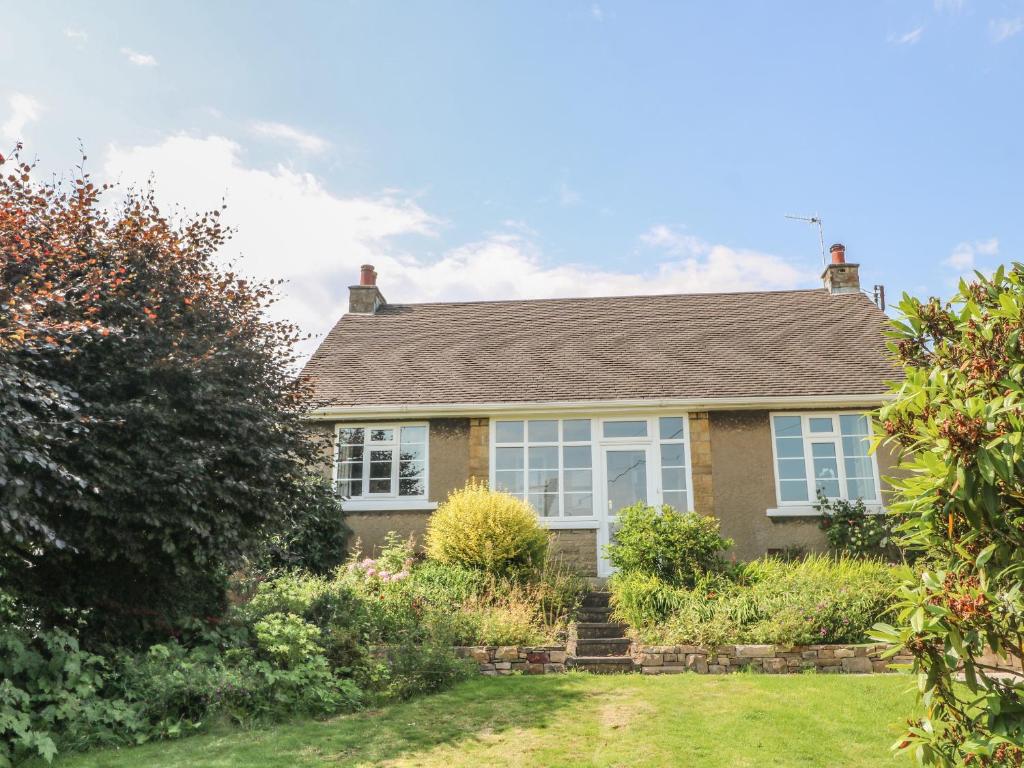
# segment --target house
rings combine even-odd
[[[718,516],[724,534],[736,540],[735,556],[745,559],[793,547],[816,551],[826,545],[812,506],[818,487],[831,497],[863,498],[871,508],[880,509],[893,456],[869,451],[870,422],[863,412],[881,404],[896,373],[883,340],[884,313],[860,290],[858,264],[846,263],[844,246],[834,244],[821,289],[759,292],[410,304],[388,304],[377,285],[373,266],[363,266],[359,284],[351,287],[349,312],[338,321],[305,367],[318,406],[308,415],[316,429],[331,433],[335,449],[332,473],[344,497],[349,523],[368,551],[379,545],[387,531],[422,534],[432,509],[473,476],[527,500],[554,535],[555,546],[586,575],[608,575],[602,548],[614,533],[617,510],[640,500]]]

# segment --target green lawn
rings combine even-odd
[[[108,768],[146,765],[151,768],[268,768],[272,766],[443,766],[449,768],[488,766],[658,766],[716,768],[779,766],[871,767],[894,764],[888,749],[914,705],[909,676],[775,676],[744,674],[727,676],[593,676],[571,674],[541,677],[483,678],[469,681],[448,692],[383,709],[321,721],[306,721],[249,731],[227,731],[117,751],[100,751],[56,761],[67,768]]]

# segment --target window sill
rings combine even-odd
[[[433,511],[438,507],[438,503],[421,499],[400,499],[389,498],[385,499],[360,499],[346,500],[342,502],[342,512],[404,511]]]
[[[774,508],[770,508],[766,510],[766,516],[773,518],[817,518],[822,517],[822,513],[817,510],[812,506],[808,505],[793,505]],[[883,507],[879,505],[868,505],[865,512],[870,515],[877,515],[884,514],[888,511]]]
[[[539,523],[544,527],[551,529],[596,529],[600,527],[599,522],[592,518],[583,518],[579,519],[565,518],[538,518]]]

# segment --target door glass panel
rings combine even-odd
[[[643,450],[610,450],[606,452],[607,488],[610,514],[615,515],[621,509],[639,502],[647,502],[647,452]]]

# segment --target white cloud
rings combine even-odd
[[[156,58],[152,55],[138,52],[130,48],[122,47],[119,51],[133,64],[143,67],[155,67],[158,63]]]
[[[292,144],[302,152],[310,154],[317,154],[326,150],[330,145],[328,141],[320,137],[284,123],[257,121],[250,124],[250,129],[255,135],[266,138],[284,141]]]
[[[948,266],[960,272],[969,272],[978,266],[977,257],[996,256],[999,252],[999,241],[995,237],[986,240],[966,241],[956,244],[949,257],[943,262]]]
[[[591,4],[590,13],[593,19],[598,22],[603,22],[605,19],[605,13],[602,7],[598,3]]]
[[[23,93],[15,92],[9,97],[8,102],[10,109],[10,116],[0,127],[0,134],[7,143],[13,144],[23,139],[26,125],[39,119],[42,108],[41,104],[35,99]]]
[[[815,272],[803,270],[777,256],[708,243],[661,225],[642,235],[640,246],[651,251],[651,267],[641,272],[625,272],[584,264],[552,264],[545,259],[533,232],[522,222],[506,221],[503,230],[429,256],[413,255],[396,242],[402,236],[432,237],[441,223],[406,194],[392,192],[378,196],[340,197],[331,193],[316,177],[281,166],[263,170],[246,166],[241,145],[219,136],[200,138],[179,135],[152,146],[110,147],[105,158],[104,174],[126,184],[154,177],[158,198],[189,211],[207,210],[227,201],[226,222],[237,230],[225,249],[225,259],[241,257],[236,268],[258,279],[285,278],[284,297],[274,308],[274,315],[295,321],[306,331],[322,335],[347,308],[347,287],[356,281],[360,264],[373,263],[378,269],[382,291],[391,302],[493,299],[778,289],[817,284]]]
[[[889,38],[890,42],[900,45],[913,45],[920,41],[924,31],[924,26],[920,26],[902,35],[894,35]]]
[[[945,12],[950,13],[958,13],[963,10],[965,4],[965,0],[934,0],[933,5],[936,12],[941,13]]]
[[[84,30],[72,28],[65,28],[64,33],[65,37],[80,44],[80,45],[86,43],[88,39],[88,33]]]
[[[1000,43],[1024,31],[1024,17],[1017,17],[1009,19],[994,19],[989,22],[989,29],[991,37],[994,43]]]

